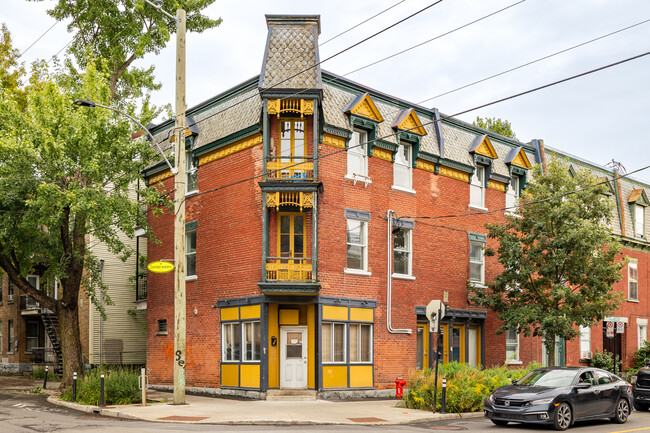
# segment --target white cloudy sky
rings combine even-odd
[[[650,19],[650,0],[527,0],[502,12],[401,55],[347,76],[351,79],[381,91],[415,103],[475,81],[612,32]],[[650,163],[650,55],[627,63],[549,88],[459,116],[470,123],[476,116],[508,119],[520,140],[543,139],[545,144],[602,165],[614,160],[621,163],[629,173]],[[321,42],[398,3],[396,7],[321,47],[322,60],[429,5],[434,0],[330,0],[326,1],[284,0],[217,0],[205,13],[212,17],[222,17],[223,25],[202,34],[189,34],[187,44],[187,104],[192,106],[260,73],[267,29],[264,14],[319,14],[321,18]],[[437,107],[442,113],[453,114],[577,74],[650,51],[650,21],[630,29],[552,58],[422,104],[428,107]],[[322,65],[323,69],[342,75],[411,46],[443,34],[514,3],[519,0],[444,0],[439,4]],[[3,0],[3,11],[0,20],[9,26],[16,48],[24,50],[55,21],[44,12],[54,1]],[[174,38],[161,54],[146,57],[139,65],[154,64],[163,87],[153,100],[160,104],[174,102],[174,43]],[[70,40],[65,23],[59,23],[24,55],[25,61],[51,57]],[[650,182],[649,169],[638,173],[633,177]]]

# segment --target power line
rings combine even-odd
[[[58,19],[55,23],[42,34],[17,57],[18,60],[21,57],[31,48],[55,26],[59,23]]]
[[[319,44],[320,47],[331,41],[356,28],[377,17],[407,0],[402,0],[398,2],[376,14],[361,22],[342,32]]]
[[[606,69],[649,55],[650,51],[619,61],[600,67],[547,84],[484,104],[454,114],[442,116],[438,119],[423,123],[420,126],[431,125],[437,122],[462,115],[472,111],[522,96],[531,93],[550,87]],[[347,152],[349,149],[361,146],[391,137],[393,137],[405,131],[410,131],[420,127],[419,125],[408,129],[383,136],[343,149],[339,149],[323,155],[314,157],[315,161],[343,152]],[[197,193],[196,195],[206,194],[230,187],[274,173],[278,171],[301,165],[303,163],[296,163],[277,170],[273,170],[268,173],[263,173],[228,184],[208,190]]]
[[[517,2],[470,22],[432,38],[403,50],[361,67],[342,75],[344,77],[362,70],[407,52],[443,37],[469,26],[479,22],[490,17],[506,10],[522,3],[527,0],[521,0]]]
[[[522,68],[541,61],[577,48],[599,40],[638,26],[645,23],[650,22],[650,18],[645,20],[615,31],[590,40],[573,46],[556,52],[518,66],[504,71],[456,88],[418,102],[417,104],[422,104],[431,100],[469,87],[488,80],[508,73]]]
[[[425,11],[430,8],[437,5],[444,0],[438,0],[433,3],[400,20],[381,30],[326,58],[282,80],[264,89],[267,90],[275,88],[281,84],[286,82],[298,76],[319,66],[323,63],[332,59],[344,53],[390,29]],[[197,124],[224,112],[229,109],[231,109],[240,104],[251,99],[258,97],[257,93],[241,100],[226,108],[215,112],[195,122]],[[302,91],[286,97],[283,99],[300,94]]]

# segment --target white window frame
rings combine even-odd
[[[484,250],[485,242],[470,240],[469,262],[470,264],[469,275],[469,279],[471,283],[476,284],[483,285],[485,281],[485,259]],[[472,264],[476,265],[476,264],[480,265],[481,269],[480,276],[480,280],[472,279]],[[480,256],[477,260],[472,257],[472,246],[479,246]]]
[[[7,301],[8,303],[12,303],[14,302],[15,290],[15,286],[10,280],[8,283]]]
[[[242,362],[249,363],[259,363],[261,359],[262,342],[261,341],[261,329],[259,320],[255,320],[253,321],[242,321],[240,327],[242,335],[241,338],[242,340],[240,345],[241,349],[242,358]],[[247,329],[249,326],[251,329],[251,359],[248,359],[248,354],[246,338]],[[254,350],[256,341],[255,340],[255,331],[256,327],[259,331],[260,339],[259,346],[260,352],[255,352]]]
[[[195,247],[197,242],[197,229],[193,229],[191,230],[186,230],[185,237],[185,257],[186,275],[186,279],[197,279],[196,268],[197,263],[196,260],[196,246],[193,252],[190,247],[191,243],[191,237],[194,236],[194,241]],[[189,265],[188,267],[190,257],[194,257],[194,272],[192,273],[189,272]]]
[[[25,348],[25,353],[28,354],[34,353],[31,349],[38,347],[40,336],[40,329],[38,321],[33,320],[25,321],[25,339],[26,343]],[[36,326],[36,336],[28,336],[28,328],[30,323]]]
[[[321,327],[323,335],[326,332],[324,328],[327,326],[330,328],[330,352],[331,359],[329,360],[324,359],[325,352],[323,350],[323,355],[322,364],[347,364],[348,356],[348,330],[347,323],[342,322],[328,321],[323,321]],[[343,326],[343,340],[342,344],[343,350],[343,360],[334,360],[335,356],[335,338],[336,334],[335,330],[336,326]],[[324,344],[325,340],[324,338],[321,343]]]
[[[359,364],[372,364],[373,360],[373,338],[374,326],[370,323],[349,323],[350,343],[349,353],[350,363]],[[364,348],[362,347],[361,330],[365,327],[369,327],[369,334],[368,347]],[[356,354],[359,359],[355,360],[352,359],[352,337],[353,329],[357,331],[356,342]],[[365,361],[360,360],[362,351],[365,349],[367,349],[369,359]]]
[[[580,359],[591,359],[592,355],[591,348],[591,328],[589,327],[580,326],[580,347],[579,345],[580,353]]]
[[[638,266],[637,262],[629,262],[628,265],[628,301],[638,301]]]
[[[648,324],[648,320],[647,319],[643,319],[637,318],[637,332],[638,348],[640,349],[644,346],[644,342],[648,340],[647,335]]]
[[[349,147],[347,153],[347,172],[346,177],[350,179],[356,180],[360,178],[365,182],[369,183],[368,172],[367,141],[368,133],[358,129],[354,129],[349,143]],[[358,174],[353,167],[355,162],[360,168]]]
[[[185,194],[190,195],[195,194],[198,190],[198,167],[194,166],[195,161],[190,150],[186,150],[186,179],[186,189]]]
[[[510,185],[506,194],[506,213],[513,213],[517,211],[518,206],[521,177],[513,174],[511,177]]]
[[[638,204],[634,205],[635,211],[635,220],[634,229],[635,237],[644,238],[645,236],[645,207]]]
[[[221,362],[236,362],[238,363],[242,361],[242,322],[228,322],[222,323],[222,334],[221,332],[222,343]],[[228,334],[230,337],[230,341],[232,342],[231,353],[230,357],[227,356],[227,348]],[[239,342],[239,351],[236,355],[235,348],[236,348],[235,343]]]
[[[415,192],[412,185],[412,169],[413,147],[411,143],[405,142],[401,142],[399,145],[395,154],[395,160],[393,164],[393,184],[392,189],[413,193]],[[402,150],[406,155],[405,165],[401,160]]]
[[[347,254],[346,255],[346,267],[344,271],[346,273],[352,273],[356,274],[371,275],[368,271],[368,225],[367,221],[351,218],[346,218],[346,243],[347,247],[354,246],[361,247],[362,251],[362,268],[360,269],[348,267]],[[349,227],[350,223],[356,223],[360,224],[361,238],[362,236],[361,243],[353,243],[349,241]]]
[[[15,322],[12,320],[8,320],[8,327],[7,325],[8,331],[7,330],[8,338],[8,349],[7,353],[12,355],[15,351]]]
[[[506,358],[505,362],[508,364],[520,364],[520,342],[519,338],[520,334],[515,327],[510,329],[506,330],[505,334],[506,354]],[[516,348],[514,351],[514,356],[510,357],[508,353],[508,345],[512,346],[513,344]],[[509,338],[508,334],[513,331],[515,332],[515,336],[514,340]]]
[[[413,241],[412,230],[407,228],[402,227],[399,232],[395,232],[393,235],[393,267],[392,265],[393,272],[392,277],[401,278],[413,279],[412,259],[413,245]],[[407,263],[408,269],[408,273],[399,273],[395,272],[395,252],[406,253],[408,258]],[[401,232],[405,232],[406,236],[406,244],[405,248],[399,248],[399,249],[395,247],[395,236]]]
[[[485,209],[485,183],[486,167],[482,165],[477,164],[474,172],[471,179],[470,188],[470,201],[469,206],[475,208],[481,209]]]

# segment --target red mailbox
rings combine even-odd
[[[395,380],[396,388],[396,398],[398,399],[402,399],[403,397],[403,391],[404,387],[406,384],[406,380],[405,380],[400,376]]]

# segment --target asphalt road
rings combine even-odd
[[[287,426],[242,426],[168,423],[156,423],[125,420],[88,414],[53,405],[47,402],[47,394],[36,394],[28,392],[36,386],[42,385],[42,381],[32,381],[4,376],[0,376],[0,433],[43,432],[91,432],[95,433],[118,432],[158,433],[163,432],[286,432],[341,432],[342,426],[307,426],[303,425]],[[506,427],[497,427],[490,422],[481,418],[463,420],[444,421],[422,424],[383,426],[345,426],[345,431],[360,432],[432,432],[436,431],[445,432],[461,431],[481,433],[505,432],[510,433],[527,432],[531,433],[552,431],[546,426],[526,426],[511,424]],[[571,432],[610,433],[650,432],[650,412],[638,412],[634,411],[626,424],[621,425],[612,423],[607,420],[579,423],[570,429]]]

